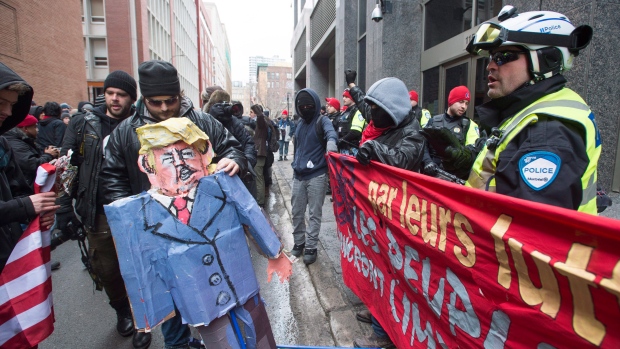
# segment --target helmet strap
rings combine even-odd
[[[533,79],[533,83],[549,78],[562,72],[562,68],[563,60],[561,51],[555,47],[546,47],[541,49],[529,51],[529,62],[530,72]]]

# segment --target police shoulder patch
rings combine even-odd
[[[560,157],[553,153],[546,151],[536,151],[525,154],[519,161],[519,170],[522,180],[531,188],[537,191],[542,190],[553,182],[556,178],[561,166],[561,161]]]

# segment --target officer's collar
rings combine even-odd
[[[564,87],[566,80],[563,76],[558,74],[552,77],[533,84],[527,83],[522,86],[509,95],[495,99],[476,107],[480,120],[480,124],[488,128],[497,127],[505,119],[511,117],[524,108],[533,102],[548,94],[556,92]]]

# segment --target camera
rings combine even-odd
[[[377,4],[371,15],[371,19],[376,22],[380,22],[383,18],[382,13],[383,15],[381,8],[379,4]]]
[[[52,234],[50,246],[53,251],[56,247],[69,240],[73,240],[84,241],[86,237],[86,234],[81,223],[82,222],[71,220],[67,225],[64,231],[58,231]]]
[[[241,103],[237,102],[223,102],[221,103],[224,114],[228,116],[232,115],[233,116],[238,117],[242,116],[243,112],[243,107]]]

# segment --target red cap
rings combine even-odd
[[[416,91],[412,90],[408,92],[410,93],[409,94],[410,100],[416,101],[414,102],[418,103],[419,99],[418,94]]]
[[[328,97],[329,98],[325,98],[326,102],[337,110],[340,110],[340,103],[337,99]]]
[[[22,128],[30,126],[35,125],[39,122],[38,121],[33,115],[28,114],[24,120],[20,123],[17,126],[17,127]]]
[[[343,93],[343,97],[348,97],[346,98],[352,99],[351,95],[350,94],[349,89],[345,89]]]
[[[282,115],[288,115],[288,111],[287,110],[283,110],[281,114]]]
[[[470,93],[467,87],[465,86],[457,86],[450,91],[448,99],[448,106],[450,106],[455,103],[463,100],[470,101]]]

